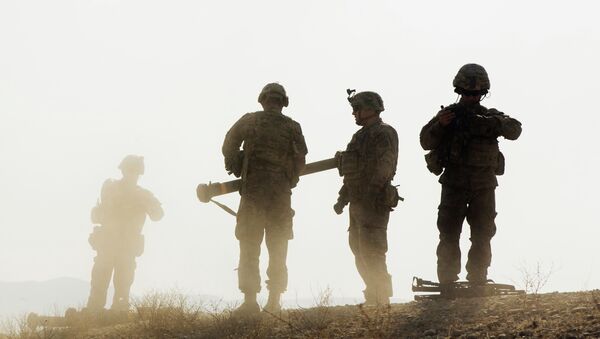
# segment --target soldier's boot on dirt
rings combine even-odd
[[[269,295],[267,303],[263,308],[263,311],[269,313],[277,313],[281,311],[281,302],[280,304],[281,293],[275,292],[270,292]]]
[[[439,289],[440,287],[440,295],[444,297],[453,298],[455,294],[454,291],[455,287],[455,281],[451,281],[449,282],[440,282]]]
[[[378,280],[372,281],[370,285],[375,286],[372,288],[368,288],[364,291],[365,299],[365,305],[386,306],[390,304],[390,298],[393,294],[393,289],[392,285],[391,276],[387,272],[384,276],[382,273],[382,277]]]
[[[366,293],[365,291],[365,301],[364,305],[367,306],[386,306],[390,305],[390,297],[388,293],[376,293],[378,292],[372,293]]]
[[[487,269],[479,269],[477,270],[473,270],[469,272],[468,273],[466,278],[469,282],[470,284],[475,286],[479,286],[487,284],[488,279],[487,278]]]
[[[363,292],[365,300],[366,301],[362,304],[365,306],[373,306],[377,305],[377,299],[374,293],[371,292],[367,289],[366,288]]]
[[[117,298],[115,297],[111,306],[111,310],[114,311],[120,311],[118,312],[125,311],[129,311],[130,306],[128,300],[130,298]]]
[[[257,294],[255,293],[245,293],[245,297],[244,301],[233,313],[234,316],[252,316],[260,313],[260,307],[258,303],[256,298]]]

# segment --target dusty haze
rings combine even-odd
[[[483,4],[478,1],[302,1],[204,2],[192,1],[34,0],[1,2],[0,13],[0,281],[46,280],[65,276],[89,280],[94,253],[86,241],[92,227],[89,216],[105,178],[120,178],[117,167],[124,154],[145,155],[146,173],[139,181],[162,201],[166,216],[160,223],[145,223],[146,253],[139,259],[133,293],[177,287],[190,293],[237,298],[238,243],[233,234],[235,219],[213,205],[200,204],[194,194],[198,182],[231,180],[224,170],[220,149],[225,132],[243,113],[258,110],[257,96],[264,83],[277,81],[286,86],[291,104],[284,112],[302,124],[309,151],[306,161],[322,160],[343,149],[356,129],[344,91],[347,87],[380,92],[386,105],[383,120],[397,128],[400,140],[399,164],[395,181],[406,200],[390,217],[388,262],[396,297],[409,300],[412,275],[435,279],[436,220],[440,189],[437,178],[427,171],[417,133],[441,106],[455,102],[451,81],[460,66],[471,61],[485,66],[491,78],[491,96],[481,103],[520,119],[524,132],[517,142],[500,141],[508,165],[497,192],[498,232],[492,243],[494,256],[489,276],[498,281],[521,284],[521,266],[532,267],[538,262],[555,270],[544,290],[570,291],[597,288],[600,284],[598,268],[598,145],[599,108],[596,99],[600,74],[600,26],[596,1],[507,1]],[[347,243],[348,212],[338,217],[331,209],[342,181],[335,171],[304,177],[294,191],[295,237],[288,250],[289,286],[285,299],[311,297],[329,286],[335,297],[360,297],[363,286]],[[232,194],[219,200],[237,208],[239,195]],[[468,230],[465,226],[462,244],[468,247]],[[264,272],[267,256],[264,248],[261,263]]]

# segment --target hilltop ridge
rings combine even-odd
[[[580,292],[557,293],[448,300],[430,300],[397,304],[381,308],[352,305],[330,307],[322,304],[312,308],[289,309],[277,314],[263,314],[253,318],[241,318],[233,316],[231,310],[211,312],[198,306],[188,305],[174,297],[160,296],[146,299],[146,305],[139,306],[132,322],[101,328],[92,328],[87,324],[82,324],[66,329],[47,329],[43,332],[32,333],[13,333],[12,338],[39,338],[41,333],[56,338],[289,338],[396,338],[410,337],[449,338],[506,338],[529,337],[556,337],[571,338],[600,337],[600,290]]]

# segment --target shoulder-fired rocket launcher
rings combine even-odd
[[[213,197],[239,191],[242,184],[241,178],[236,180],[228,181],[222,183],[218,182],[198,185],[196,191],[198,199],[202,202],[207,203],[211,201]],[[338,167],[338,158],[335,157],[306,164],[300,175],[301,176],[307,175],[328,170],[333,169]]]

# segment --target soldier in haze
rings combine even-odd
[[[122,161],[119,166],[123,176],[120,180],[107,179],[102,186],[100,202],[92,209],[92,223],[101,225],[95,227],[89,239],[90,244],[97,253],[92,271],[91,282],[91,290],[86,309],[93,311],[102,310],[106,304],[107,291],[112,275],[115,292],[111,309],[120,310],[128,310],[130,288],[134,280],[134,273],[136,265],[135,258],[143,253],[144,247],[144,238],[141,233],[147,214],[153,222],[160,220],[164,214],[160,203],[151,192],[141,187],[137,183],[140,175],[144,174],[144,160],[142,156],[128,155]]]
[[[387,226],[390,213],[397,204],[399,198],[396,188],[390,184],[396,172],[398,152],[398,138],[395,129],[381,120],[380,114],[384,109],[382,98],[376,92],[361,92],[348,98],[352,108],[356,124],[362,127],[352,138],[345,151],[338,155],[340,175],[344,177],[338,200],[334,207],[336,213],[341,214],[345,205],[350,204],[349,245],[354,256],[357,269],[366,286],[364,292],[366,305],[389,304],[389,299],[393,294],[391,279],[386,263],[387,241]]]
[[[226,169],[229,173],[242,178],[241,197],[235,234],[240,246],[240,256],[238,270],[239,287],[246,297],[238,312],[250,314],[260,311],[256,298],[257,294],[261,289],[259,266],[259,257],[264,236],[269,254],[268,279],[266,283],[269,294],[268,302],[263,309],[272,312],[280,310],[280,296],[287,289],[288,276],[286,264],[288,241],[293,238],[292,223],[294,212],[291,207],[291,189],[297,185],[300,172],[304,166],[307,149],[300,125],[282,113],[283,107],[287,107],[289,102],[284,87],[275,82],[265,85],[257,100],[263,106],[263,111],[245,114],[231,128],[226,135],[222,148]]]
[[[486,95],[490,87],[488,75],[482,66],[475,64],[466,64],[459,70],[453,82],[456,93],[460,95],[460,101],[443,109],[421,129],[420,142],[424,150],[430,150],[426,157],[428,169],[437,175],[443,173],[439,181],[442,185],[441,202],[439,206],[437,224],[439,231],[439,243],[437,249],[437,272],[440,283],[451,284],[456,281],[461,270],[461,254],[459,243],[463,222],[466,218],[471,230],[471,245],[466,266],[467,272],[467,280],[476,286],[487,283],[487,271],[491,261],[491,250],[490,241],[496,232],[495,217],[495,189],[498,183],[496,177],[504,173],[504,157],[499,150],[497,138],[501,136],[510,140],[516,140],[521,133],[521,123],[493,108],[489,109],[480,104],[482,97]]]

